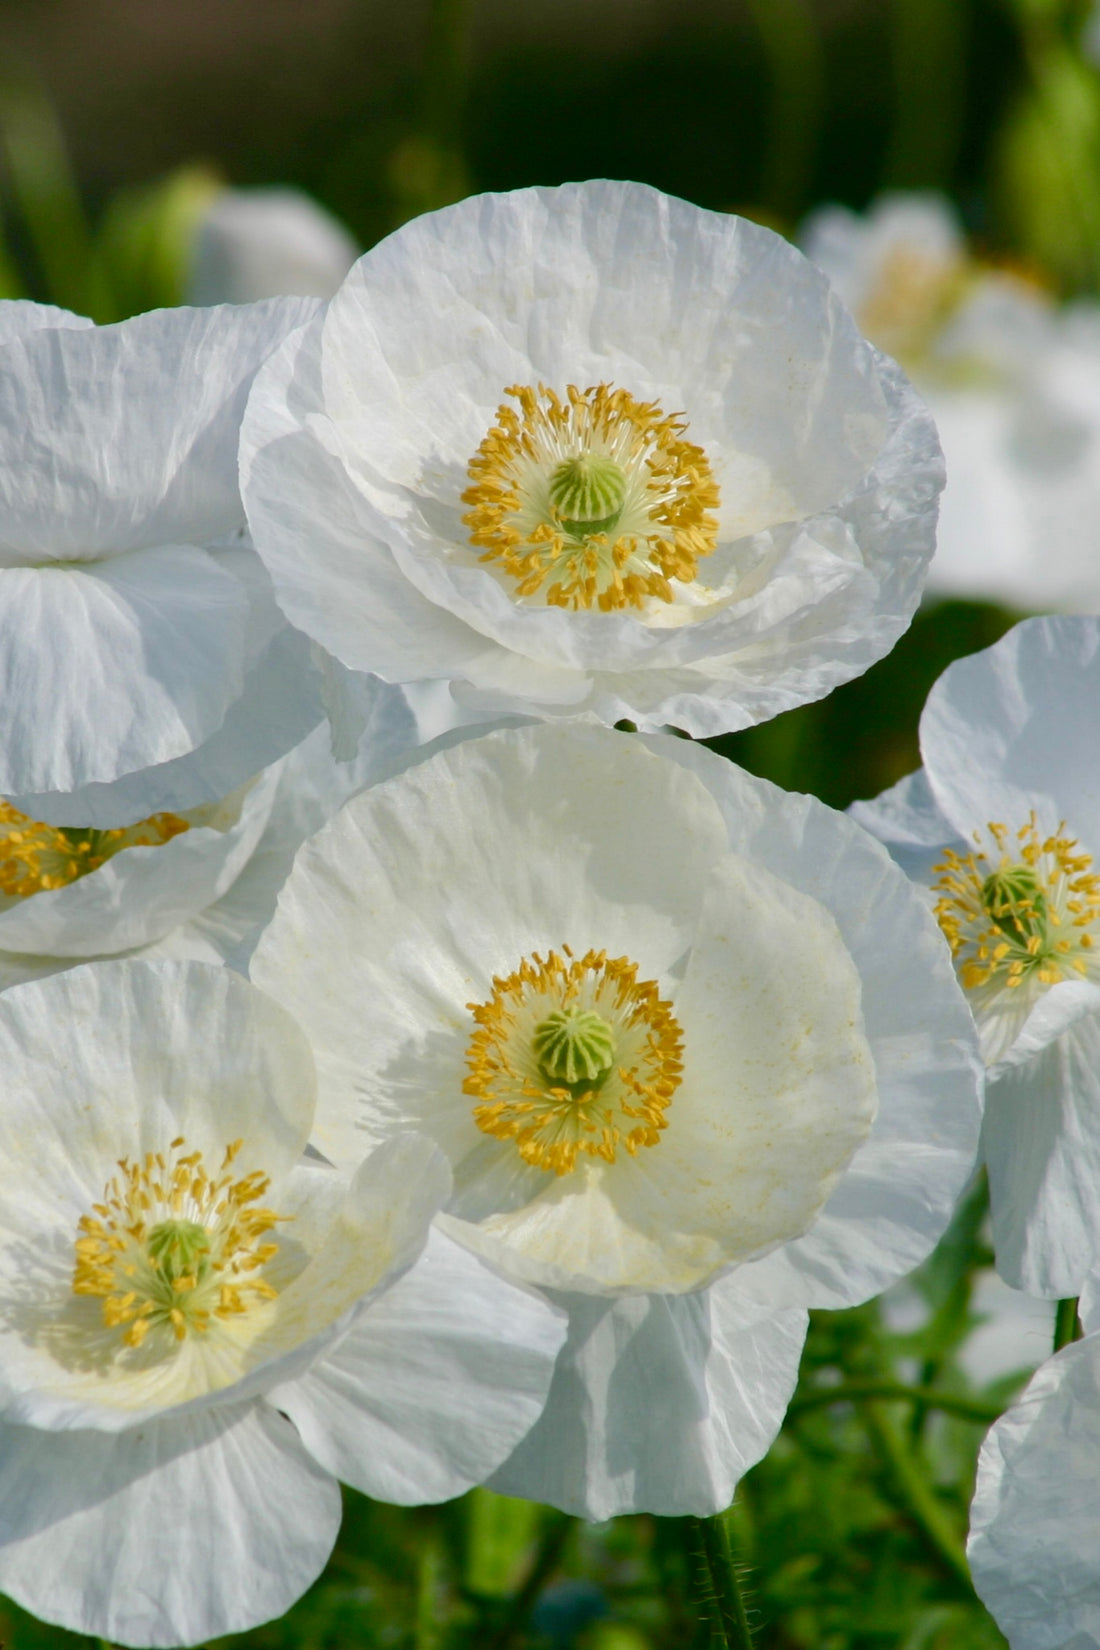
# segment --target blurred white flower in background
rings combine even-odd
[[[954,209],[942,196],[885,195],[862,217],[842,207],[824,207],[809,217],[801,236],[806,253],[825,271],[869,338],[900,361],[930,406],[943,444],[948,474],[928,586],[929,593],[995,600],[1015,607],[1089,610],[1100,604],[1100,306],[1084,301],[1062,307],[1028,272],[984,262],[969,249]]]
[[[335,217],[302,191],[283,187],[247,189],[226,188],[215,194],[194,227],[184,291],[185,302],[192,304],[244,303],[285,295],[326,298],[333,296],[361,251],[351,235]]]
[[[867,1300],[926,1256],[945,1225],[977,1149],[977,1058],[971,1025],[932,918],[877,843],[814,799],[786,795],[688,741],[553,724],[469,739],[358,796],[302,849],[252,961],[252,977],[302,1019],[319,1063],[318,1149],[346,1170],[395,1132],[424,1131],[444,1149],[456,1178],[444,1230],[515,1277],[540,1284],[570,1313],[570,1335],[544,1417],[491,1486],[599,1519],[627,1511],[712,1513],[728,1505],[737,1480],[771,1445],[794,1385],[808,1308]]]
[[[286,615],[346,666],[398,682],[433,682],[462,702],[466,719],[509,711],[679,725],[699,736],[745,726],[824,693],[886,653],[913,614],[932,547],[942,464],[931,420],[899,370],[867,346],[813,265],[772,232],[728,215],[709,213],[637,184],[598,182],[477,197],[410,222],[360,260],[324,313],[273,359],[251,397],[240,456],[251,531]]]

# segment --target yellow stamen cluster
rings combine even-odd
[[[1100,916],[1100,878],[1092,870],[1092,860],[1067,833],[1064,821],[1054,834],[1041,839],[1034,814],[1015,834],[1000,822],[987,826],[996,851],[987,854],[976,834],[977,851],[962,856],[949,849],[936,869],[936,915],[952,949],[961,982],[968,990],[987,994],[1003,989],[1016,990],[1026,983],[1048,986],[1065,979],[1087,975],[1093,970],[1094,926]]]
[[[524,959],[513,973],[494,980],[490,1001],[469,1005],[477,1026],[469,1042],[464,1091],[478,1100],[472,1115],[481,1130],[502,1140],[512,1140],[524,1161],[560,1175],[573,1170],[579,1153],[613,1162],[620,1146],[633,1156],[640,1147],[656,1145],[667,1121],[664,1114],[681,1080],[683,1035],[669,1003],[661,999],[656,983],[637,980],[637,964],[592,950],[578,958],[566,947]]]
[[[30,819],[5,800],[0,800],[0,894],[23,898],[45,891],[60,888],[95,870],[120,851],[134,846],[158,846],[190,828],[187,821],[170,813],[159,813],[128,827],[104,830],[55,826]]]
[[[227,1147],[217,1176],[206,1172],[200,1151],[186,1151],[183,1137],[172,1140],[167,1153],[148,1153],[140,1163],[121,1158],[118,1173],[106,1185],[101,1202],[79,1221],[72,1289],[75,1294],[101,1297],[104,1325],[121,1329],[125,1346],[139,1348],[151,1332],[161,1331],[167,1345],[210,1330],[215,1320],[238,1318],[258,1302],[274,1299],[277,1291],[257,1274],[278,1251],[278,1244],[261,1241],[283,1217],[257,1205],[271,1181],[259,1170],[235,1180],[230,1169],[243,1143],[239,1139]]]
[[[504,392],[519,401],[519,411],[505,403],[468,466],[471,485],[461,496],[470,509],[463,519],[482,561],[496,564],[517,581],[517,595],[573,610],[639,608],[651,597],[668,603],[675,598],[669,580],[693,581],[698,560],[715,550],[719,490],[703,448],[683,439],[686,426],[681,415],[666,415],[655,402],[639,402],[626,391],[602,384],[582,390],[570,384],[564,399],[548,387],[511,386]]]

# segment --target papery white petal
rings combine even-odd
[[[954,976],[949,953],[933,917],[882,847],[857,826],[811,797],[790,795],[683,740],[660,740],[662,751],[703,780],[723,810],[731,846],[822,903],[831,912],[862,979],[862,1007],[865,1030],[874,1060],[880,1107],[873,1127],[808,1234],[738,1272],[746,1291],[779,1305],[843,1306],[869,1298],[923,1259],[943,1230],[975,1159],[979,1121],[978,1087],[981,1070],[973,1023]]]
[[[207,543],[244,524],[237,479],[236,440],[247,392],[256,370],[285,335],[317,312],[313,300],[289,298],[249,306],[155,311],[112,326],[82,330],[50,328],[8,344],[0,358],[0,562],[28,565],[43,561],[83,559],[171,543]]]
[[[591,1520],[644,1510],[666,1516],[715,1514],[730,1505],[738,1479],[766,1453],[779,1429],[795,1383],[808,1319],[802,1310],[786,1310],[762,1320],[741,1305],[735,1282],[726,1279],[702,1292],[679,1296],[639,1296],[610,1300],[578,1295],[553,1295],[569,1312],[569,1340],[560,1358],[545,1413],[489,1484],[501,1493],[542,1501]]]
[[[0,345],[4,345],[33,332],[49,328],[86,329],[95,325],[90,319],[59,307],[26,300],[0,300]]]
[[[1100,1213],[1095,1190],[1100,1178],[1100,1012],[1081,1017],[1029,1062],[1006,1071],[989,1084],[981,1147],[989,1170],[992,1230],[998,1271],[1013,1286],[1050,1299],[1076,1295],[1100,1256]]]
[[[241,653],[248,605],[239,584],[199,548],[165,547],[78,568],[0,568],[0,688],[6,708],[7,731],[0,754],[0,795],[71,789],[175,758],[192,749],[218,728],[243,684]]]
[[[462,1092],[471,1000],[491,994],[493,974],[508,973],[535,950],[568,943],[580,955],[591,946],[638,961],[642,978],[659,978],[683,953],[701,905],[707,872],[722,851],[724,835],[717,810],[705,792],[623,740],[615,745],[615,780],[609,783],[607,735],[600,729],[541,730],[537,741],[505,732],[442,752],[430,763],[354,799],[303,849],[280,897],[277,917],[255,951],[250,975],[280,1000],[293,1004],[315,1047],[322,1087],[314,1139],[333,1161],[350,1166],[389,1129],[424,1128],[455,1160],[485,1143]],[[479,797],[475,807],[455,809],[456,792]]]
[[[188,1645],[251,1628],[284,1613],[323,1569],[338,1533],[341,1509],[338,1485],[304,1451],[290,1424],[271,1410],[251,1405],[176,1421],[158,1421],[120,1436],[83,1432],[52,1433],[0,1424],[0,1588],[46,1622],[122,1644],[143,1647]]]
[[[1015,1650],[1089,1650],[1100,1641],[1100,1574],[1096,1562],[1096,1538],[1100,1509],[1100,1338],[1092,1335],[1060,1352],[1040,1368],[1021,1397],[991,1429],[981,1449],[967,1552],[975,1588]]]
[[[1035,808],[1041,830],[1054,830],[1062,821],[1088,852],[1100,853],[1100,774],[1091,756],[1100,741],[1100,621],[1066,617],[1046,617],[1022,622],[990,649],[952,663],[933,686],[921,718],[921,751],[936,800],[959,834],[968,838],[991,821],[1004,820],[1014,830]]]
[[[402,691],[371,678],[360,700],[364,724],[356,754],[345,763],[333,759],[329,726],[323,724],[275,767],[276,789],[267,825],[245,868],[224,894],[160,944],[159,955],[185,955],[174,947],[209,944],[213,955],[245,973],[255,944],[274,913],[279,893],[301,844],[317,832],[350,796],[398,771],[418,756],[418,730]]]
[[[290,1417],[316,1460],[366,1494],[394,1504],[442,1501],[484,1481],[537,1419],[545,1404],[556,1356],[565,1338],[566,1318],[539,1296],[504,1279],[437,1230],[432,1232],[424,1255],[400,1281],[370,1304],[341,1342],[299,1380],[271,1392],[270,1401]]]
[[[523,1277],[553,1286],[596,1292],[674,1293],[706,1283],[721,1268],[767,1251],[806,1230],[873,1121],[876,1102],[873,1065],[861,1025],[858,976],[826,911],[760,870],[731,856],[711,871],[684,978],[676,983],[673,1007],[684,1034],[684,1070],[654,1152],[620,1153],[612,1164],[591,1161],[564,1177],[545,1177],[544,1188],[516,1209],[493,1210],[499,1170],[488,1158],[483,1176],[460,1169],[451,1231]]]

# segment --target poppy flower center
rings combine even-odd
[[[637,980],[637,964],[591,950],[578,959],[567,946],[523,959],[513,974],[495,979],[490,1000],[470,1006],[476,1025],[469,1043],[464,1091],[478,1101],[472,1116],[480,1129],[502,1140],[512,1140],[524,1161],[559,1174],[571,1172],[581,1154],[614,1162],[620,1148],[631,1154],[657,1143],[666,1124],[665,1112],[681,1080],[683,1035],[669,1003],[661,999],[656,983]]]
[[[102,830],[80,827],[59,827],[33,820],[5,800],[0,800],[0,893],[12,897],[25,898],[41,892],[61,888],[97,869],[121,850],[137,846],[160,846],[190,828],[188,821],[166,811],[127,827]]]
[[[163,1153],[147,1153],[142,1161],[119,1160],[119,1173],[108,1182],[101,1200],[78,1222],[72,1290],[75,1294],[101,1297],[103,1321],[108,1328],[120,1328],[124,1345],[139,1348],[150,1334],[161,1336],[168,1347],[193,1333],[206,1334],[215,1322],[241,1316],[259,1303],[276,1298],[276,1290],[258,1274],[278,1250],[278,1244],[261,1241],[283,1217],[258,1205],[271,1181],[259,1170],[235,1179],[230,1169],[243,1143],[240,1139],[227,1146],[218,1174],[208,1174],[200,1151],[188,1152],[181,1136]]]
[[[967,990],[987,997],[1002,990],[1017,990],[1027,983],[1047,986],[1094,971],[1095,926],[1100,916],[1100,878],[1092,869],[1092,860],[1067,833],[1064,821],[1051,836],[1040,838],[1034,814],[1014,834],[1001,822],[987,826],[993,849],[988,853],[976,835],[977,851],[962,856],[949,849],[936,869],[936,915],[952,949],[961,982]]]
[[[467,467],[471,484],[461,497],[470,508],[463,519],[482,561],[496,565],[515,580],[518,598],[571,609],[642,607],[648,600],[673,601],[672,580],[690,582],[695,578],[697,562],[716,548],[719,491],[704,449],[684,439],[687,427],[680,414],[666,415],[655,402],[641,403],[624,390],[602,384],[582,390],[569,385],[564,399],[548,387],[512,386],[505,391],[519,402],[519,411],[506,403]]]

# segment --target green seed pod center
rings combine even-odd
[[[170,1219],[153,1226],[147,1240],[147,1251],[156,1271],[170,1286],[186,1277],[201,1282],[209,1272],[210,1240],[206,1229],[197,1223],[181,1219]]]
[[[590,1010],[571,1007],[554,1011],[536,1026],[531,1040],[539,1072],[551,1084],[571,1089],[590,1090],[601,1085],[613,1069],[615,1062],[615,1042],[612,1027],[598,1014]]]
[[[1027,864],[1018,864],[994,870],[984,881],[981,891],[982,906],[994,926],[1013,944],[1025,949],[1029,949],[1029,942],[1037,938],[1041,943],[1046,940],[1048,928],[1048,911],[1047,902],[1038,878]]]
[[[550,476],[549,489],[551,500],[561,519],[561,526],[571,537],[582,538],[598,533],[613,531],[621,518],[626,492],[626,478],[622,468],[613,460],[601,454],[582,453],[559,463]]]

